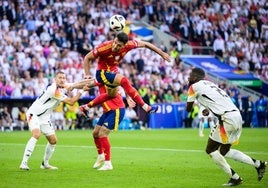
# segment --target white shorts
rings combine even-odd
[[[233,144],[238,143],[240,136],[242,132],[242,119],[241,115],[239,111],[235,111],[231,112],[228,112],[222,115],[223,127],[219,125],[219,120],[216,124],[215,127],[211,127],[210,138],[215,141],[220,143],[227,144]]]
[[[39,129],[45,136],[49,136],[55,134],[55,131],[53,126],[50,121],[50,118],[40,116],[40,117],[36,115],[27,114],[27,118],[29,129],[31,132],[34,129]]]

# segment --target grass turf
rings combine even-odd
[[[228,176],[217,166],[213,162],[204,151],[209,130],[205,130],[205,137],[199,138],[197,129],[161,129],[163,130],[127,131],[121,131],[113,132],[109,135],[112,147],[112,162],[115,170],[110,171],[98,171],[92,168],[96,158],[96,152],[91,134],[91,130],[78,131],[58,131],[57,134],[59,140],[54,154],[50,163],[60,168],[56,171],[42,170],[39,167],[42,160],[46,142],[44,136],[41,137],[37,144],[34,152],[29,161],[30,171],[20,171],[19,167],[26,143],[30,135],[29,131],[8,132],[0,133],[0,174],[1,180],[0,187],[18,187],[22,188],[27,187],[56,187],[72,188],[95,187],[112,187],[119,188],[123,187],[130,188],[163,188],[180,187],[184,188],[193,187],[222,187],[222,184],[228,181]],[[257,159],[268,160],[268,129],[244,129],[240,140],[240,144],[233,147],[242,151]],[[258,183],[256,170],[250,166],[227,159],[230,164],[240,175],[244,181],[239,187],[268,187],[268,174],[264,177],[262,181]]]

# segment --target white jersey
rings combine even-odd
[[[216,85],[212,82],[205,80],[201,80],[191,85],[188,90],[188,97],[187,102],[193,102],[196,100],[202,105],[206,108],[208,109],[216,115],[221,115],[227,112],[230,112],[235,110],[239,111],[231,99],[226,93],[226,92],[221,89]]]
[[[48,86],[46,90],[38,97],[30,107],[27,112],[29,114],[37,115],[38,116],[47,117],[51,115],[53,111],[54,108],[63,100],[68,97],[65,94],[66,90],[61,88],[56,87],[56,83],[51,84],[53,85]]]

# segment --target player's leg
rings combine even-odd
[[[32,136],[31,137],[28,141],[25,148],[22,161],[20,165],[20,169],[25,170],[29,170],[28,163],[28,161],[33,152],[35,147],[38,140],[41,135],[40,127],[38,117],[36,116],[30,115],[32,114],[27,114],[27,118],[30,131]]]
[[[125,109],[121,108],[123,109],[118,109],[110,111],[107,114],[106,112],[107,116],[104,122],[108,122],[108,126],[104,125],[101,128],[99,133],[99,137],[101,141],[101,144],[103,147],[105,155],[105,160],[104,165],[98,170],[112,170],[113,168],[111,161],[111,148],[108,136],[111,130],[117,130],[121,121],[123,120],[125,112]]]
[[[98,168],[103,164],[104,160],[104,154],[103,147],[101,145],[101,141],[99,137],[99,132],[101,128],[101,126],[97,124],[94,128],[92,134],[94,141],[97,151],[98,154],[97,159],[93,166],[93,168]]]
[[[206,151],[207,153],[218,166],[228,175],[230,179],[228,183],[223,185],[230,186],[237,185],[242,183],[242,179],[240,177],[231,167],[223,156],[219,151],[218,149],[221,145],[221,143],[215,141],[210,138],[208,140]],[[230,148],[231,145],[229,144],[225,145],[227,151],[228,150],[227,148]]]
[[[41,126],[41,130],[47,138],[48,142],[46,146],[44,155],[42,163],[40,167],[42,169],[44,169],[57,170],[58,168],[49,164],[49,160],[50,160],[55,150],[55,149],[57,142],[57,138],[54,130],[52,125],[48,124],[42,124]]]
[[[116,74],[115,78],[114,79],[113,84],[119,84],[124,90],[127,94],[128,95],[140,106],[147,112],[152,113],[156,112],[158,109],[158,107],[154,106],[150,106],[150,105],[145,103],[138,91],[134,88],[130,82],[126,77],[119,74]]]
[[[259,181],[263,178],[267,164],[267,162],[265,161],[257,160],[253,158],[252,158],[244,153],[238,150],[234,149],[230,149],[227,153],[225,147],[221,147],[220,152],[222,155],[228,158],[230,158],[243,163],[248,164],[254,167],[257,171],[258,179]]]
[[[115,77],[116,73],[108,72],[107,72],[103,70],[98,70],[96,73],[96,78],[97,82],[94,84],[100,86],[101,84],[105,86],[106,88],[106,92],[104,93],[102,92],[101,94],[91,101],[84,107],[82,106],[83,108],[90,108],[101,104],[110,99],[111,99],[117,95],[117,87],[118,85],[113,84],[113,81]],[[81,112],[85,110],[83,109],[80,108]],[[85,109],[86,110],[88,109]]]
[[[260,181],[262,179],[265,172],[267,162],[254,159],[249,156],[238,150],[227,148],[227,149],[223,146],[220,150],[221,154],[228,158],[231,158],[237,161],[247,164],[251,165],[256,168],[258,176],[258,180]],[[225,122],[223,122],[223,126],[227,135],[229,142],[233,144],[238,144],[238,141],[242,131],[242,119],[240,114],[239,113],[241,112],[237,112],[236,111],[228,113],[223,117],[225,118]]]
[[[203,131],[204,129],[204,124],[205,120],[204,117],[201,117],[199,123],[199,135],[200,137],[204,137]]]
[[[110,130],[104,126],[101,126],[101,128],[99,134],[99,138],[102,148],[103,146],[104,156],[104,163],[102,167],[97,170],[112,170],[113,168],[111,161],[111,147],[110,142],[108,136],[110,132]]]

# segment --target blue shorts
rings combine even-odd
[[[114,88],[118,86],[119,85],[113,84],[115,77],[117,73],[107,71],[103,70],[97,70],[96,73],[96,78],[98,82],[103,84],[111,88]]]
[[[112,110],[111,110],[107,112],[102,114],[102,115],[97,123],[97,125],[104,126],[110,130],[117,130],[121,121],[123,120],[125,112],[125,108],[118,108],[120,109]]]

